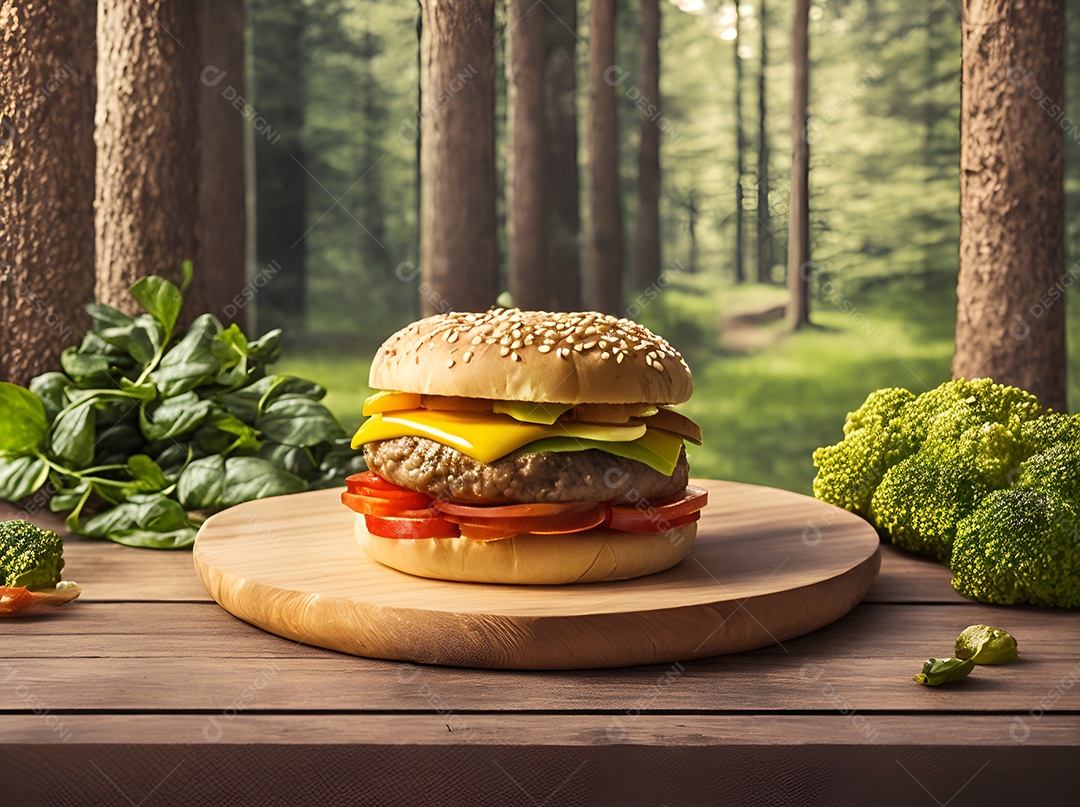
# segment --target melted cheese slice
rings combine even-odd
[[[676,468],[683,446],[683,437],[670,431],[648,427],[645,435],[635,440],[626,442],[609,442],[581,439],[557,437],[543,439],[525,446],[523,450],[528,452],[563,451],[573,451],[589,449],[597,449],[613,455],[638,461],[651,467],[666,476],[671,476]]]
[[[633,425],[606,425],[557,422],[551,425],[520,422],[509,416],[493,413],[454,411],[416,410],[377,413],[364,422],[352,439],[352,447],[357,448],[366,443],[406,436],[424,437],[456,449],[478,461],[490,463],[530,443],[547,438],[566,438],[607,443],[628,443],[646,436],[646,427],[640,423]]]

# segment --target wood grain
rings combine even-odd
[[[194,552],[197,571],[211,596],[234,615],[287,638],[363,656],[459,666],[511,669],[577,669],[661,663],[749,650],[802,635],[842,617],[862,599],[878,570],[878,536],[862,519],[807,497],[778,490],[727,482],[699,481],[711,491],[691,556],[673,569],[641,579],[602,584],[558,586],[509,586],[453,583],[413,577],[378,565],[358,548],[353,533],[354,514],[339,503],[339,490],[319,491],[249,503],[215,515],[201,528]]]

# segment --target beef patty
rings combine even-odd
[[[437,499],[482,502],[548,502],[589,501],[636,502],[642,499],[657,499],[676,494],[687,486],[689,469],[684,448],[672,476],[667,476],[638,461],[615,456],[597,449],[569,452],[514,453],[489,464],[471,458],[455,449],[422,437],[406,436],[364,444],[364,456],[370,469],[397,485],[422,492]]]

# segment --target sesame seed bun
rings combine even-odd
[[[564,404],[601,403],[678,404],[690,398],[693,388],[691,373],[683,357],[666,341],[638,323],[595,312],[559,313],[513,309],[496,309],[481,313],[452,312],[420,320],[395,333],[377,350],[368,381],[373,388],[434,395]]]
[[[360,545],[371,558],[382,564],[416,576],[461,582],[494,583],[521,585],[557,585],[625,580],[660,572],[675,566],[689,553],[697,533],[696,522],[661,533],[638,533],[599,528],[568,534],[526,534],[500,540],[484,541],[466,537],[414,539],[386,538],[373,535],[366,529],[364,516],[356,516],[355,533]]]

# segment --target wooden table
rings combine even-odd
[[[884,546],[881,573],[867,599],[847,617],[813,634],[758,651],[683,664],[584,672],[511,672],[425,667],[352,657],[279,639],[232,617],[209,599],[195,577],[190,553],[141,550],[69,538],[65,576],[84,584],[84,597],[56,612],[0,621],[0,804],[100,805],[227,804],[853,804],[1074,803],[1080,773],[1080,613],[974,604],[951,591],[947,569]],[[1006,628],[1019,640],[1022,662],[978,670],[958,685],[927,689],[910,681],[928,655],[949,655],[955,635],[975,622]]]

